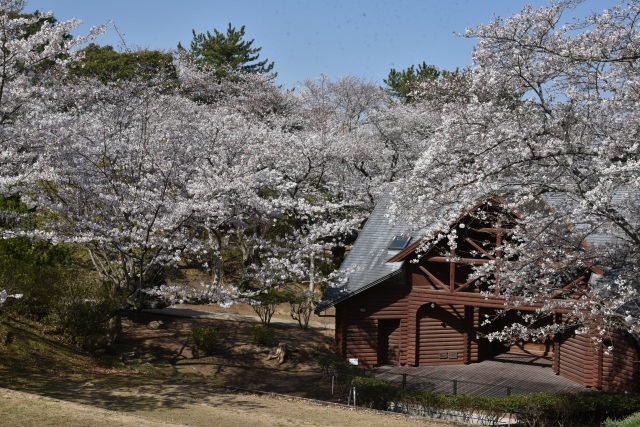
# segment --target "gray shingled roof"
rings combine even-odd
[[[392,198],[388,193],[381,196],[373,211],[352,247],[341,267],[342,273],[333,285],[326,290],[315,311],[319,313],[356,294],[387,280],[402,281],[402,267],[404,262],[390,263],[386,262],[401,251],[387,249],[395,236],[411,236],[408,246],[422,237],[421,230],[416,230],[409,224],[392,224],[388,217],[388,211]],[[612,194],[611,201],[613,205],[619,204],[626,200],[640,200],[640,192],[627,188],[621,188]],[[593,246],[622,243],[620,239],[613,236],[602,234],[590,234],[586,239]],[[559,208],[568,201],[567,194],[563,193],[545,194],[545,199],[551,207]],[[638,224],[637,218],[634,218],[634,225]]]
[[[387,249],[395,236],[410,236],[409,245],[414,242],[419,233],[414,231],[411,235],[412,226],[401,224],[392,224],[387,215],[389,206],[391,202],[391,196],[387,194],[381,196],[374,209],[348,254],[341,267],[341,276],[324,294],[316,309],[317,314],[352,296],[401,273],[403,262],[390,263],[386,262],[401,251]]]

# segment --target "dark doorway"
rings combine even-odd
[[[400,325],[400,319],[382,319],[378,321],[378,365],[400,365],[400,346],[401,342]]]

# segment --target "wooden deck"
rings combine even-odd
[[[589,391],[590,389],[558,375],[555,375],[551,368],[551,360],[545,357],[514,353],[507,353],[498,356],[491,360],[465,365],[458,365],[415,367],[383,366],[370,370],[374,376],[400,385],[404,383],[407,388],[412,388],[424,391],[441,393],[450,395],[461,394],[482,395],[499,397],[514,394],[527,394],[543,392],[568,392],[572,393]]]

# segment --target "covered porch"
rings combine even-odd
[[[488,360],[476,363],[452,365],[414,367],[389,365],[377,367],[369,370],[375,377],[391,382],[397,385],[428,392],[440,393],[450,395],[480,395],[501,397],[513,394],[527,394],[545,392],[563,392],[574,393],[588,391],[592,389],[553,373],[551,358],[544,356],[537,356],[521,353],[505,353]]]

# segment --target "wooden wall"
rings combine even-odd
[[[591,341],[589,336],[585,335],[577,335],[572,332],[568,332],[563,337],[558,349],[558,372],[562,376],[583,385],[591,387],[595,387],[597,384],[596,380],[597,366],[596,360],[597,354],[595,345]]]
[[[410,266],[406,283],[403,276],[397,276],[351,297],[336,306],[336,352],[346,358],[357,358],[361,367],[369,368],[382,364],[417,366],[472,363],[488,358],[508,350],[507,346],[477,338],[477,333],[489,332],[479,325],[485,314],[493,315],[496,309],[482,305],[488,302],[483,298],[478,307],[467,305],[467,300],[477,292],[469,291],[461,302],[446,303],[447,295],[455,295],[444,290],[438,290],[416,270],[416,266]],[[610,391],[636,391],[639,387],[638,361],[640,353],[637,343],[629,336],[624,338],[616,334],[611,339],[615,349],[612,355],[603,354],[588,336],[568,333],[551,343],[524,346],[522,350],[554,357],[554,370],[560,375],[585,386]],[[503,321],[513,321],[508,315]]]
[[[336,351],[345,358],[358,358],[359,366],[367,368],[378,366],[378,349],[380,340],[378,322],[386,320],[396,320],[401,324],[388,338],[388,345],[398,347],[397,364],[401,364],[406,357],[406,351],[403,344],[406,328],[407,297],[410,290],[402,275],[382,283],[351,298],[336,306]],[[383,361],[388,357],[382,357]]]
[[[611,339],[605,342],[606,346],[613,345],[613,350],[609,355],[605,352],[601,355],[602,365],[601,369],[602,373],[602,389],[608,391],[625,391],[637,389],[640,381],[639,366],[638,362],[639,358],[638,344],[632,337],[627,334],[623,336],[617,333],[612,335]]]
[[[417,348],[417,366],[459,364],[465,364],[468,350],[465,345],[465,335],[467,323],[465,316],[465,306],[459,305],[447,305],[441,306],[437,304],[425,304],[418,312],[418,327],[416,332]]]

